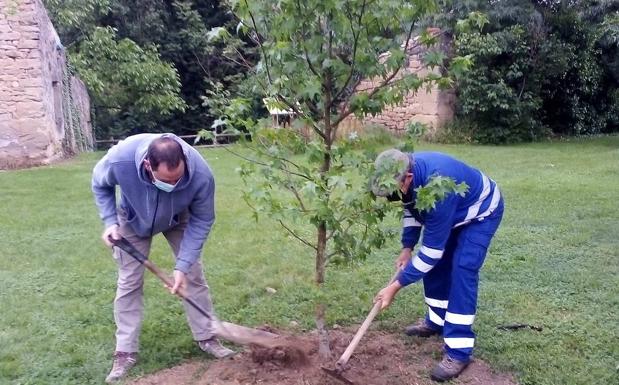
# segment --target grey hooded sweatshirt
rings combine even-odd
[[[179,215],[188,210],[190,214],[189,222],[185,230],[175,268],[186,273],[200,256],[203,245],[215,220],[214,205],[215,184],[212,172],[207,163],[197,151],[173,134],[139,134],[130,137],[113,146],[103,158],[94,167],[92,179],[92,190],[102,220],[107,227],[118,223],[117,216],[116,185],[120,187],[120,208],[127,213],[127,222],[139,237],[149,237],[172,228],[179,223]],[[181,178],[173,191],[169,193],[163,191],[154,186],[143,164],[149,144],[159,136],[168,136],[181,143],[186,161],[185,175]]]

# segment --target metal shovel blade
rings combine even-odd
[[[342,375],[342,369],[339,368],[333,369],[322,366],[321,365],[321,369],[332,377],[347,384],[351,385],[355,385],[355,383]]]
[[[265,331],[223,321],[215,321],[215,334],[220,337],[227,340],[241,345],[254,344],[269,348],[278,346],[282,343],[279,335]]]

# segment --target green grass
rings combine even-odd
[[[421,145],[417,148],[448,152],[479,167],[499,183],[506,199],[506,215],[482,273],[479,313],[477,318],[478,346],[476,354],[500,370],[514,372],[520,384],[619,384],[619,137],[610,137],[499,147],[435,145]],[[112,305],[115,288],[115,263],[99,239],[102,230],[89,188],[91,169],[102,153],[86,154],[64,164],[21,171],[0,172],[0,231],[2,242],[0,257],[0,384],[99,384],[108,372],[114,347]],[[217,178],[217,221],[204,250],[204,264],[219,317],[248,325],[268,324],[289,329],[291,320],[300,323],[299,330],[312,328],[312,285],[313,257],[309,250],[284,236],[278,225],[265,218],[256,223],[240,196],[243,187],[234,171],[239,161],[222,149],[203,150]],[[151,372],[201,355],[192,340],[179,302],[165,291],[154,277],[146,276],[146,311],[141,340],[141,362],[135,373]],[[388,280],[398,245],[396,241],[356,268],[329,269],[327,280],[330,306],[328,310],[329,325],[360,322],[366,316],[372,296]],[[414,285],[402,292],[390,309],[379,317],[378,326],[395,331],[423,313],[421,285]],[[157,237],[151,258],[166,271],[172,269],[172,258],[165,241]],[[520,322],[544,327],[542,332],[528,330],[500,331],[496,326]],[[267,294],[265,287],[277,288],[277,294]]]

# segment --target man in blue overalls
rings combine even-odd
[[[395,164],[395,176],[399,190],[392,191],[373,180],[372,189],[375,195],[385,197],[390,200],[402,200],[404,208],[402,250],[395,264],[401,270],[396,280],[378,292],[375,302],[382,301],[382,309],[389,306],[400,288],[423,279],[425,301],[428,306],[426,317],[417,323],[406,328],[406,334],[424,337],[442,333],[445,344],[445,353],[443,359],[433,370],[431,376],[433,380],[444,381],[457,377],[469,364],[473,350],[475,337],[472,327],[476,312],[479,272],[491,241],[502,219],[504,204],[497,184],[478,170],[450,156],[435,152],[404,153],[393,149],[380,153],[375,163],[377,169],[387,163]],[[469,190],[462,196],[453,192],[449,193],[430,210],[422,211],[415,207],[416,189],[426,185],[434,176],[451,177],[457,184],[465,182]],[[414,257],[411,252],[420,238],[422,226],[423,230],[422,244]]]

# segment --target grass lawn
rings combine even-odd
[[[619,136],[500,147],[421,145],[417,149],[446,151],[480,168],[499,183],[506,200],[506,214],[482,272],[479,312],[476,322],[478,337],[476,354],[500,370],[512,371],[521,384],[619,384]],[[90,171],[102,154],[94,152],[55,166],[0,173],[0,231],[2,242],[0,257],[0,384],[99,384],[108,372],[114,347],[112,305],[115,288],[116,265],[99,238],[102,230],[90,191]],[[265,323],[289,329],[291,320],[299,322],[298,331],[313,327],[311,294],[313,255],[294,240],[287,238],[276,224],[265,218],[256,223],[240,195],[243,187],[234,171],[240,161],[221,148],[202,151],[215,173],[217,184],[217,221],[204,250],[205,269],[220,318],[252,326]],[[134,373],[152,372],[201,355],[191,338],[180,303],[166,292],[152,275],[147,275],[145,291],[146,311],[141,340],[141,363]],[[329,325],[361,322],[369,309],[372,296],[389,278],[399,242],[395,241],[361,266],[328,270]],[[423,314],[421,285],[413,285],[400,294],[390,309],[379,317],[378,326],[395,331]],[[157,237],[150,258],[168,271],[173,267],[171,255],[163,238]],[[521,322],[544,328],[541,332],[531,330],[503,331],[496,326]],[[268,294],[266,287],[277,288],[277,294]]]

